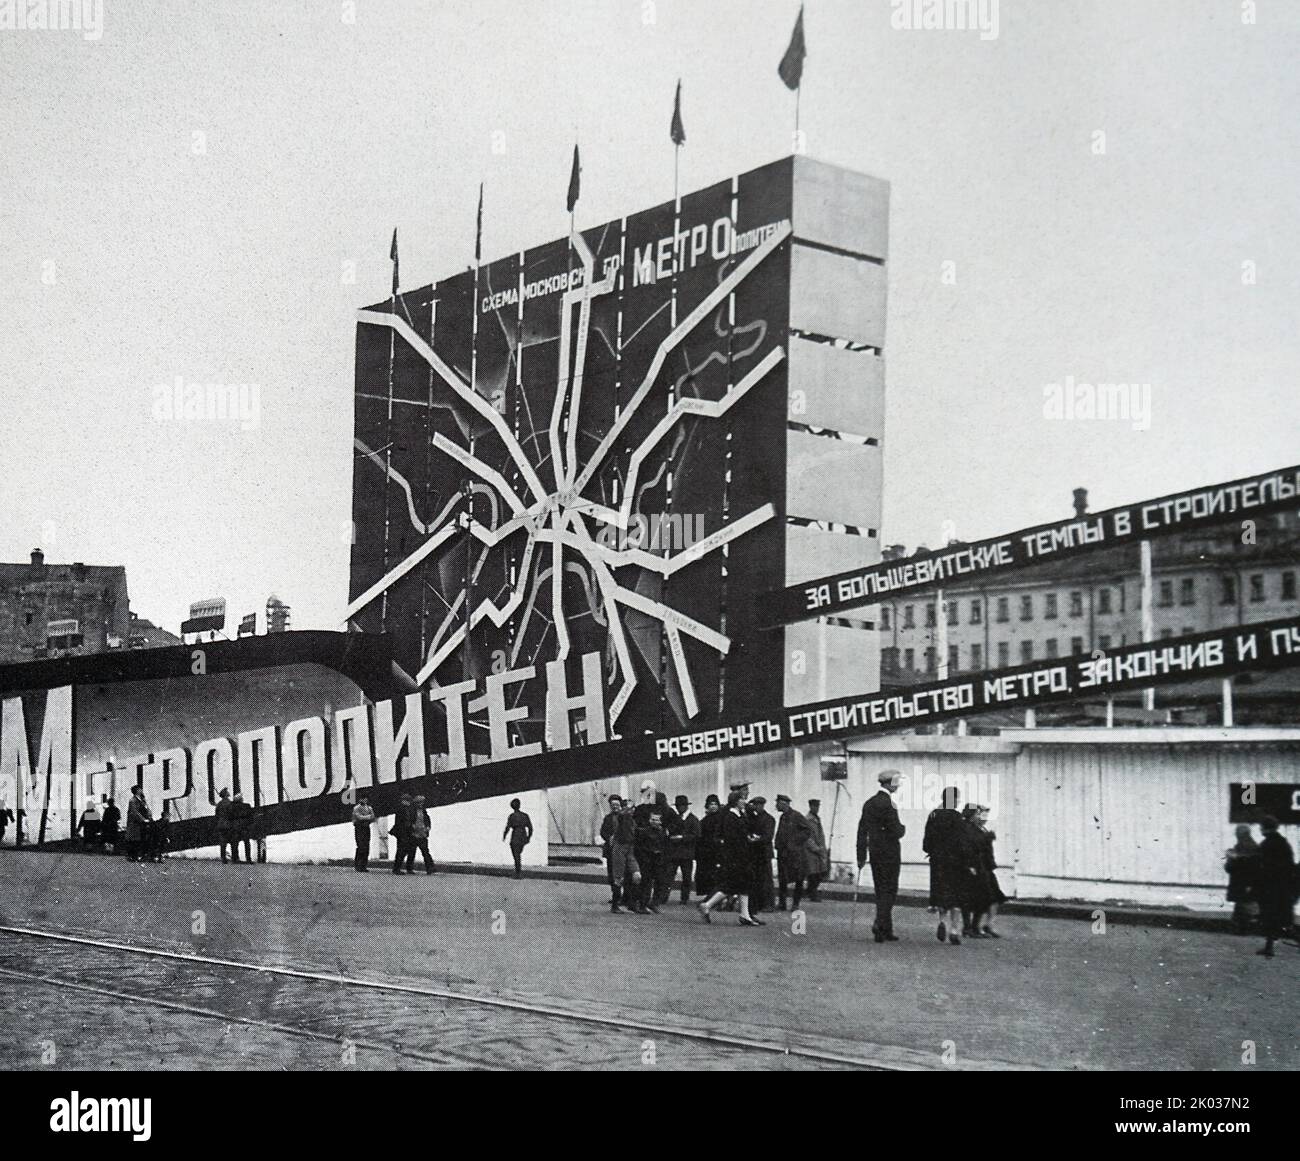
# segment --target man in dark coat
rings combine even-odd
[[[641,786],[641,801],[634,809],[636,861],[640,868],[641,878],[638,913],[659,912],[656,900],[658,888],[667,871],[669,840],[672,828],[679,823],[663,795],[658,793],[653,781],[647,779]]]
[[[707,898],[712,895],[719,881],[722,846],[722,828],[724,821],[720,802],[716,794],[709,794],[705,801],[705,814],[700,823],[699,837],[696,846],[695,885],[697,895]]]
[[[892,913],[897,897],[901,860],[900,841],[906,829],[899,819],[897,810],[891,796],[896,793],[901,783],[901,776],[897,770],[886,770],[878,775],[879,791],[864,804],[857,835],[857,866],[860,873],[869,858],[872,870],[875,898],[876,914],[872,929],[876,943],[897,941],[892,924]]]
[[[142,861],[145,857],[145,847],[147,836],[147,827],[152,821],[152,815],[141,786],[137,785],[131,788],[131,796],[128,802],[127,826],[125,834],[127,850],[127,857],[133,861]]]
[[[622,887],[621,874],[618,882],[615,881],[612,843],[618,832],[622,801],[618,795],[610,795],[608,799],[609,811],[602,820],[600,835],[602,842],[602,856],[606,862],[607,880],[611,893],[611,912],[617,914],[622,913]]]
[[[670,835],[669,847],[670,869],[669,890],[677,874],[681,873],[680,904],[689,903],[693,883],[693,875],[701,826],[700,820],[690,809],[691,804],[686,795],[677,795],[673,806],[681,824],[678,833]]]
[[[766,799],[760,795],[749,801],[748,823],[752,842],[753,872],[754,879],[750,905],[750,915],[772,910],[774,902],[772,866],[776,821],[765,809]]]
[[[103,814],[101,830],[101,838],[106,848],[111,848],[114,854],[119,843],[121,815],[120,809],[116,806],[114,798],[110,797],[106,800],[106,804]]]
[[[222,863],[227,864],[227,848],[229,847],[235,863],[239,862],[237,844],[234,840],[231,828],[229,790],[223,787],[220,791],[214,813],[216,834]]]
[[[1273,958],[1275,941],[1285,937],[1291,925],[1295,896],[1295,869],[1294,854],[1288,842],[1280,832],[1278,820],[1267,814],[1259,823],[1263,837],[1256,854],[1254,893],[1260,908],[1260,923],[1266,943],[1256,954]]]
[[[241,842],[244,850],[244,861],[251,864],[252,860],[250,848],[254,817],[254,807],[243,799],[242,793],[236,792],[231,802],[229,816],[232,839],[232,848],[234,852],[234,861],[238,862],[237,852]]]
[[[809,809],[806,817],[810,830],[810,837],[808,846],[809,860],[809,871],[807,881],[807,899],[811,902],[819,902],[818,889],[830,871],[830,854],[822,821],[819,814],[820,799],[809,799],[808,804]]]
[[[396,849],[392,864],[392,874],[402,875],[407,858],[410,843],[413,802],[410,794],[402,793],[389,832],[394,837]]]
[[[777,860],[778,882],[778,911],[787,910],[787,890],[793,884],[793,908],[799,909],[808,873],[809,841],[812,833],[806,818],[792,807],[790,797],[781,793],[776,800],[776,808],[780,817],[775,833],[774,843]]]

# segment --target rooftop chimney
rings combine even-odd
[[[44,555],[41,549],[38,548],[31,551],[31,564],[33,567],[40,568],[44,566]]]
[[[1088,492],[1086,488],[1077,488],[1073,490],[1073,501],[1076,517],[1082,517],[1087,513],[1088,505]]]

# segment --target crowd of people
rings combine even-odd
[[[121,812],[112,796],[104,795],[99,802],[90,797],[74,828],[74,837],[79,837],[84,850],[112,854],[124,854],[128,860],[139,862],[161,862],[168,848],[168,833],[170,825],[170,804],[164,803],[161,815],[155,819],[142,787],[132,786],[128,800],[126,820],[124,830]]]
[[[681,906],[698,896],[696,907],[707,923],[715,910],[736,910],[741,926],[762,926],[761,913],[817,901],[817,889],[831,867],[819,810],[820,800],[810,800],[807,816],[794,809],[789,796],[777,795],[775,817],[767,811],[765,797],[749,798],[746,786],[732,789],[725,808],[716,794],[706,796],[703,817],[697,816],[687,795],[678,795],[672,805],[651,779],[642,783],[638,802],[611,794],[600,832],[613,913],[657,914],[678,885]]]

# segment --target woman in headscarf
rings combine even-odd
[[[961,794],[955,786],[943,789],[941,805],[933,810],[927,818],[923,840],[923,849],[930,858],[930,907],[940,914],[936,935],[940,943],[945,940],[954,945],[960,944],[959,925],[962,909],[969,907],[974,875],[973,845],[967,824],[957,809]]]
[[[101,841],[102,820],[94,798],[90,797],[86,802],[86,806],[74,829],[74,835],[79,833],[82,838],[84,848],[89,849],[99,845]]]
[[[1228,876],[1227,900],[1233,903],[1232,926],[1235,933],[1240,934],[1248,933],[1258,912],[1258,905],[1254,898],[1254,881],[1258,849],[1258,844],[1253,838],[1251,825],[1241,824],[1235,827],[1236,844],[1225,853],[1224,869]]]
[[[753,886],[753,857],[748,826],[742,812],[744,793],[737,790],[730,793],[721,828],[722,845],[718,889],[706,900],[696,905],[705,923],[711,922],[710,911],[729,895],[737,896],[739,904],[739,923],[744,926],[761,926],[764,922],[752,917],[749,910],[749,896]]]

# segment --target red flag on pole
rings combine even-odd
[[[675,101],[670,130],[671,139],[676,146],[680,146],[685,143],[686,137],[681,112],[681,83],[680,78],[677,83]]]
[[[797,90],[801,82],[803,64],[806,54],[803,21],[803,5],[801,5],[788,47],[778,67],[778,74],[785,85],[792,90]]]
[[[578,145],[575,144],[567,197],[567,208],[570,213],[574,211],[576,204],[579,199],[580,187],[580,162]]]
[[[396,297],[398,293],[399,275],[398,242],[397,231],[395,227],[393,234],[390,250],[390,259],[393,265],[392,282],[392,296]]]

